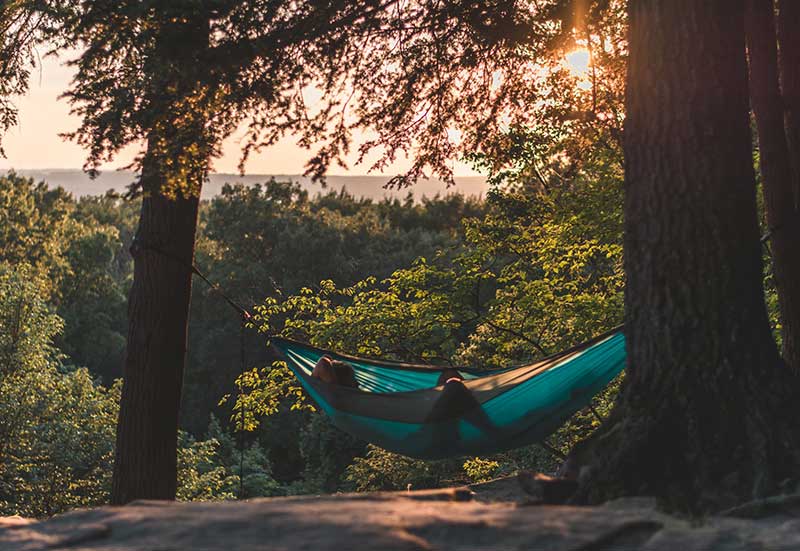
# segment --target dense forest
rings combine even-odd
[[[654,495],[664,508],[700,514],[776,493],[796,478],[800,457],[800,427],[793,413],[800,361],[800,265],[797,260],[800,175],[800,11],[796,2],[764,0],[718,1],[573,0],[473,2],[313,2],[189,0],[155,4],[17,0],[0,12],[6,33],[0,46],[0,128],[17,123],[11,96],[24,92],[38,46],[60,51],[66,43],[84,45],[71,62],[76,74],[64,96],[81,122],[67,137],[84,147],[90,175],[130,146],[141,148],[129,194],[75,199],[57,186],[9,173],[0,179],[0,513],[46,516],[79,506],[151,498],[187,500],[432,487],[487,479],[525,469],[550,472],[565,458],[581,466],[570,500],[590,504],[625,495]],[[544,358],[624,324],[626,371],[544,442],[495,455],[426,461],[400,456],[347,435],[322,416],[287,366],[266,346],[272,337],[286,337],[338,352],[438,366],[501,368]],[[387,185],[405,187],[430,174],[454,184],[452,160],[463,160],[488,176],[490,192],[479,200],[454,193],[433,198],[373,201],[334,191],[311,195],[295,183],[272,181],[253,186],[231,184],[210,201],[199,198],[223,143],[244,125],[240,164],[289,134],[308,152],[307,174],[320,182],[331,167],[347,167],[347,155],[379,152],[371,170],[388,170],[399,155],[410,157],[410,168]]]
[[[623,302],[621,176],[617,158],[592,173],[603,176],[549,192],[520,184],[518,173],[503,175],[486,199],[466,199],[460,195],[376,202],[351,197],[345,190],[310,195],[294,184],[273,181],[251,187],[228,185],[220,196],[202,204],[196,265],[218,288],[197,285],[193,298],[179,448],[179,499],[221,499],[237,497],[242,473],[244,497],[359,490],[423,488],[483,480],[524,469],[551,471],[572,445],[595,429],[611,407],[618,382],[550,438],[545,448],[534,446],[494,456],[438,461],[412,460],[355,440],[316,413],[292,375],[265,347],[269,335],[281,334],[346,352],[428,363],[498,367],[521,363],[580,342],[621,322]],[[3,383],[0,400],[8,412],[2,416],[3,513],[40,516],[108,501],[126,322],[125,302],[133,271],[128,250],[134,234],[139,201],[114,194],[76,199],[57,188],[11,174],[0,178],[3,201]],[[226,302],[219,290],[255,312],[254,321],[242,330],[239,313]],[[237,406],[244,408],[246,435],[240,442]],[[773,319],[778,315],[773,291],[769,294]]]
[[[272,181],[252,187],[232,186],[202,205],[196,266],[228,295],[257,312],[257,324],[244,329],[245,367],[240,361],[241,319],[215,288],[198,286],[194,295],[187,370],[181,414],[179,499],[219,499],[237,496],[240,462],[234,403],[244,405],[248,432],[244,444],[244,486],[245,497],[354,490],[420,488],[487,478],[524,467],[553,468],[552,453],[536,447],[494,457],[428,462],[400,457],[355,440],[335,428],[306,403],[291,375],[267,353],[265,333],[281,333],[345,351],[437,364],[444,362],[491,367],[523,362],[617,324],[621,315],[619,178],[544,197],[509,183],[483,200],[459,196],[377,201],[355,199],[343,190],[310,196],[296,185]],[[15,413],[3,416],[3,513],[40,516],[108,500],[126,321],[125,301],[133,271],[129,254],[139,204],[114,194],[75,199],[58,188],[10,174],[0,179],[3,199],[3,404]],[[586,410],[551,441],[562,452],[599,422]],[[595,411],[607,412],[609,396],[598,398]],[[235,384],[243,366],[247,372],[238,382],[246,392],[241,397]],[[367,326],[370,339],[361,339]]]

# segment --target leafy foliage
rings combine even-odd
[[[41,35],[41,28],[46,20],[41,13],[32,9],[33,2],[26,0],[6,0],[0,4],[0,157],[5,156],[2,146],[2,137],[5,132],[17,123],[17,111],[11,98],[27,92],[30,69],[35,65],[34,45]]]
[[[446,463],[417,460],[391,453],[375,446],[369,445],[366,457],[357,457],[347,469],[346,476],[347,482],[351,483],[356,491],[400,490],[433,488],[442,484],[442,472],[447,472]]]
[[[505,189],[497,188],[488,197],[484,216],[464,220],[464,242],[455,248],[435,254],[430,262],[421,257],[382,280],[371,276],[348,287],[326,280],[284,298],[268,298],[256,311],[255,321],[266,335],[279,334],[350,353],[419,362],[499,367],[528,361],[575,344],[621,322],[623,287],[621,232],[621,166],[611,150],[584,171],[576,171],[572,184],[544,189],[525,186],[518,175],[506,175]],[[409,483],[426,486],[436,480],[485,479],[481,466],[498,464],[493,474],[524,468],[553,469],[553,459],[535,447],[488,458],[477,458],[466,465],[432,467],[370,448],[348,468],[345,481],[354,488],[403,488]],[[279,362],[271,367],[249,371],[237,383],[248,391],[238,399],[237,408],[244,408],[249,431],[257,427],[261,416],[276,415],[282,407],[306,408],[302,391],[286,368]],[[579,413],[555,435],[554,446],[564,452],[599,425],[596,414],[607,415],[618,387],[618,383],[596,398],[591,409]],[[398,464],[386,472],[388,463]]]
[[[529,361],[575,344],[621,323],[624,281],[622,265],[622,170],[620,141],[622,78],[625,56],[625,26],[620,5],[609,2],[607,12],[591,14],[578,29],[587,33],[587,39],[565,36],[555,28],[550,38],[563,47],[586,46],[595,61],[588,87],[580,84],[557,59],[545,64],[538,102],[531,125],[516,124],[502,132],[488,133],[482,149],[471,149],[469,160],[492,173],[493,190],[487,198],[485,212],[463,221],[464,239],[459,245],[423,255],[385,277],[368,277],[348,285],[324,279],[291,295],[269,297],[257,310],[256,323],[266,335],[279,334],[349,353],[431,363],[496,367]],[[239,399],[239,406],[254,414],[247,428],[255,428],[260,414],[273,415],[283,407],[304,407],[298,387],[275,382],[292,380],[284,367],[277,363],[271,368],[249,371],[238,383],[249,391]],[[356,461],[348,476],[357,487],[404,487],[398,479],[384,482],[379,473],[390,460],[382,452],[372,451]],[[552,469],[555,462],[540,447],[533,447],[475,461],[497,461],[502,472],[524,467]],[[594,411],[580,412],[555,437],[553,445],[563,451],[599,424]],[[595,413],[607,414],[618,386],[618,382],[593,402]],[[455,117],[459,106],[441,115]],[[417,472],[410,463],[405,470]]]
[[[47,282],[41,290],[45,298],[55,305],[58,313],[66,322],[64,331],[55,336],[56,343],[77,365],[88,365],[109,384],[120,375],[120,364],[123,351],[126,314],[125,297],[132,268],[122,243],[130,241],[134,205],[122,201],[113,195],[76,201],[60,188],[50,188],[43,182],[35,183],[32,179],[20,177],[12,172],[0,178],[0,259],[10,263],[29,263]]]
[[[476,457],[465,461],[463,465],[464,470],[473,482],[484,482],[490,480],[496,476],[500,469],[500,463],[496,461],[482,459]]]
[[[235,495],[234,490],[238,484],[239,477],[230,475],[225,467],[219,463],[218,456],[219,442],[215,439],[210,439],[203,441],[197,441],[187,433],[180,431],[179,436],[178,469],[178,491],[175,498],[182,501],[234,499]]]
[[[396,269],[409,264],[418,256],[456,247],[462,238],[460,219],[481,215],[483,207],[478,201],[457,195],[413,201],[385,200],[377,202],[355,198],[343,190],[310,197],[297,186],[288,183],[268,182],[261,187],[230,186],[203,208],[201,215],[201,235],[198,240],[197,263],[201,270],[247,307],[257,304],[267,297],[277,300],[294,294],[304,287],[328,278],[340,285],[350,285],[368,274],[388,276]],[[194,291],[189,346],[189,363],[184,404],[184,418],[195,421],[186,427],[196,433],[205,429],[209,414],[221,396],[234,390],[230,383],[240,372],[240,321],[218,294],[199,284]],[[273,359],[263,345],[263,341],[247,333],[244,342],[247,367],[269,365]]]
[[[341,85],[336,77],[351,62],[348,58],[359,36],[366,36],[392,13],[386,2],[372,0],[356,3],[342,1],[302,3],[270,0],[218,1],[182,0],[166,3],[124,3],[95,0],[63,5],[57,0],[48,0],[29,6],[33,14],[59,14],[48,35],[69,44],[84,43],[88,47],[72,62],[77,75],[66,94],[82,124],[71,136],[89,151],[86,168],[93,170],[129,144],[147,143],[147,170],[141,182],[146,192],[158,191],[166,195],[197,195],[223,140],[249,118],[244,158],[253,149],[273,144],[288,131],[299,131],[301,144],[307,147],[325,134],[338,104],[337,98],[315,110],[302,91],[313,88],[334,89]],[[162,175],[165,185],[150,189],[149,173]],[[326,167],[336,156],[324,154]],[[133,164],[143,167],[144,154]]]
[[[10,263],[29,263],[42,273],[46,273],[57,286],[63,279],[70,268],[65,256],[69,243],[82,228],[77,227],[69,215],[73,207],[68,196],[60,189],[50,190],[43,181],[36,185],[32,180],[18,176],[12,172],[0,179],[0,257]],[[43,290],[58,297],[57,289],[51,287]]]
[[[178,490],[177,499],[187,501],[203,501],[233,499],[239,496],[240,484],[243,498],[284,495],[285,491],[273,478],[271,465],[265,451],[256,443],[248,446],[241,450],[231,435],[223,430],[216,418],[212,418],[206,440],[198,440],[184,431],[179,431],[178,466]]]
[[[308,421],[302,430],[300,436],[300,451],[304,466],[301,475],[301,482],[291,490],[295,493],[308,493],[335,492],[348,487],[343,481],[353,458],[364,454],[366,449],[365,443],[339,430],[323,415],[316,414],[308,416]]]
[[[113,458],[114,427],[118,408],[119,384],[107,389],[95,384],[86,369],[75,369],[62,364],[63,357],[52,344],[52,339],[62,328],[62,322],[42,300],[42,290],[48,283],[25,264],[12,268],[3,263],[0,272],[0,513],[32,516],[46,516],[74,508],[103,503],[110,481],[110,469]]]

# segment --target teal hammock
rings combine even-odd
[[[625,340],[621,329],[617,328],[588,342],[528,365],[496,370],[457,368],[464,378],[464,382],[436,386],[442,370],[447,368],[361,358],[339,354],[294,341],[272,337],[271,342],[313,400],[338,428],[361,439],[393,452],[420,459],[438,459],[450,457],[487,455],[539,442],[559,428],[574,413],[583,408],[622,371],[626,363]],[[353,367],[359,388],[355,389],[327,383],[310,376],[314,366],[324,353]]]

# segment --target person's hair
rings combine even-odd
[[[353,388],[358,388],[358,385],[353,367],[348,363],[334,360],[332,363],[338,384]]]

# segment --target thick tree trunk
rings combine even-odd
[[[594,460],[577,496],[591,501],[624,495],[656,495],[666,507],[694,510],[714,509],[771,490],[796,464],[794,434],[782,432],[793,422],[787,390],[789,371],[781,368],[780,359],[770,333],[762,292],[762,270],[750,139],[743,0],[631,0],[630,5],[630,53],[626,107],[625,152],[626,162],[625,233],[627,376],[621,397],[609,422],[593,440]]]
[[[800,3],[795,0],[780,0],[779,5],[778,30],[780,49],[779,63],[775,43],[774,4],[767,0],[752,0],[755,14],[751,28],[751,72],[759,71],[759,78],[753,82],[753,107],[757,118],[764,185],[764,194],[768,224],[773,229],[771,238],[776,287],[778,292],[782,328],[783,357],[794,369],[800,371]],[[763,165],[767,161],[776,163],[771,168]],[[786,161],[780,158],[784,153],[788,157]],[[781,145],[778,136],[785,139]]]
[[[129,326],[122,398],[118,425],[112,497],[112,504],[123,504],[136,499],[175,499],[177,471],[176,455],[178,416],[185,359],[192,277],[191,264],[193,260],[198,208],[198,197],[169,199],[158,192],[144,197],[138,231],[132,253],[134,257],[134,282],[129,297]],[[160,180],[161,174],[144,172],[143,179]],[[150,182],[154,189],[162,188],[161,182]]]
[[[117,505],[139,499],[175,499],[177,483],[177,433],[183,374],[185,365],[192,272],[200,190],[207,173],[210,156],[214,148],[214,138],[207,130],[208,117],[213,104],[213,94],[202,85],[203,67],[200,55],[208,45],[209,33],[208,21],[200,16],[195,20],[164,14],[165,20],[156,43],[155,53],[148,58],[145,69],[151,76],[152,88],[149,92],[153,119],[142,167],[141,183],[143,202],[136,238],[131,249],[134,259],[134,282],[129,296],[128,335],[118,427],[111,501]]]
[[[779,59],[780,76],[787,137],[794,174],[793,185],[795,204],[800,203],[800,3],[795,0],[778,0],[778,19],[777,30],[780,54]]]

